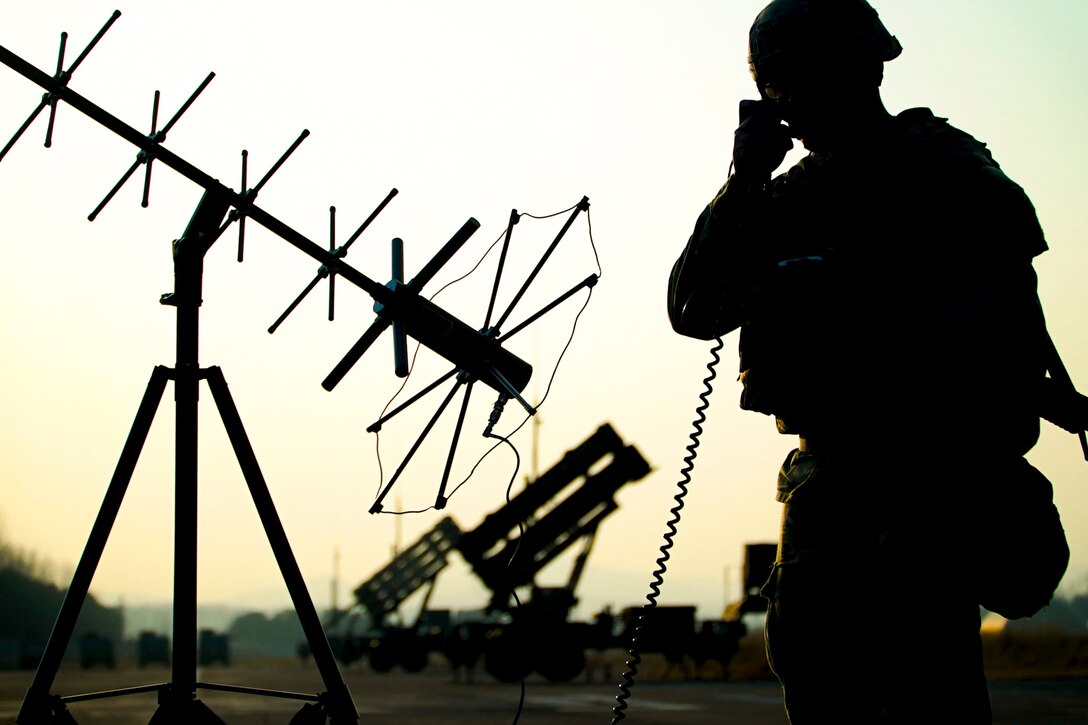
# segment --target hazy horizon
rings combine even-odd
[[[427,289],[432,292],[469,269],[504,231],[511,209],[542,217],[590,201],[539,279],[525,311],[596,272],[595,251],[603,269],[540,413],[536,458],[545,469],[606,421],[641,451],[654,470],[618,492],[619,509],[603,523],[579,591],[585,612],[644,602],[687,446],[710,345],[673,334],[664,311],[668,272],[701,210],[726,177],[738,102],[755,94],[746,63],[746,31],[765,0],[517,4],[486,0],[352,4],[315,0],[299,11],[256,2],[195,2],[122,5],[122,16],[74,74],[70,87],[144,133],[149,131],[154,92],[161,90],[160,128],[209,74],[216,77],[171,131],[165,146],[229,186],[240,184],[241,152],[247,150],[251,187],[306,128],[311,134],[261,192],[257,204],[323,247],[329,243],[329,206],[337,206],[336,241],[340,244],[394,187],[400,192],[353,248],[347,262],[382,283],[390,277],[390,239],[404,238],[409,277],[471,216],[482,228]],[[67,105],[60,104],[51,148],[44,149],[45,112],[0,163],[0,296],[0,372],[8,383],[0,394],[0,533],[69,573],[81,555],[151,371],[174,360],[175,315],[158,301],[174,285],[169,244],[182,233],[202,190],[161,163],[154,164],[148,209],[141,208],[142,167],[92,224],[86,218],[133,162],[136,148]],[[411,542],[447,514],[469,530],[521,485],[531,466],[531,426],[514,436],[522,467],[507,449],[499,449],[443,510],[400,517],[368,514],[379,484],[374,437],[366,432],[396,388],[389,337],[382,338],[332,393],[319,385],[374,318],[371,298],[340,279],[335,322],[326,320],[327,290],[322,284],[273,336],[266,330],[317,272],[316,262],[249,220],[244,264],[237,264],[235,227],[206,255],[200,362],[222,368],[315,605],[326,606],[338,550],[341,599],[386,563],[397,536]],[[1035,262],[1049,327],[1073,381],[1088,390],[1088,284],[1088,214],[1084,202],[1087,49],[1080,36],[1088,5],[1074,0],[875,0],[873,4],[905,52],[886,68],[883,95],[890,111],[923,105],[984,142],[1035,203],[1050,249]],[[773,496],[778,465],[795,443],[765,417],[739,410],[735,335],[728,336],[661,604],[692,603],[708,616],[738,596],[744,543],[776,540],[781,509]],[[201,602],[290,602],[206,386],[201,392],[199,594]],[[173,450],[172,390],[167,390],[90,590],[107,605],[172,598]],[[6,9],[0,44],[51,75],[62,30],[68,33],[67,66],[116,9],[102,0],[43,0]],[[1088,587],[1088,486],[1077,439],[1047,424],[1029,459],[1052,480],[1073,554],[1062,592]],[[584,291],[509,346],[536,367],[527,391],[540,396],[585,298]],[[389,499],[418,510],[432,506],[453,427],[448,415]],[[0,137],[15,133],[41,99],[41,88],[0,65]],[[562,217],[519,222],[504,301],[562,224]],[[437,405],[428,401],[382,430],[385,481]],[[485,270],[442,295],[442,305],[474,325],[482,320],[491,278]],[[458,481],[491,443],[480,436],[495,395],[477,394],[455,468]],[[484,601],[458,562],[439,582],[434,604]],[[446,365],[424,352],[413,386]],[[524,415],[511,403],[501,423],[506,432]],[[563,580],[567,568],[558,561],[541,581]]]

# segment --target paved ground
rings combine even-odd
[[[513,725],[601,725],[612,722],[619,679],[579,680],[562,686],[533,678],[526,682],[525,700],[519,716],[520,684],[499,684],[481,673],[472,685],[455,681],[447,669],[436,665],[417,675],[403,673],[375,674],[361,668],[343,671],[360,715],[360,725]],[[776,682],[663,681],[651,678],[637,681],[624,722],[634,725],[786,725]],[[1060,680],[1002,681],[991,683],[996,725],[1088,725],[1088,678]],[[228,668],[214,667],[200,673],[202,681],[295,691],[310,694],[325,689],[312,665],[290,660],[241,663]],[[201,690],[200,698],[220,718],[230,725],[287,725],[300,706],[299,702],[252,695]],[[79,725],[146,725],[156,709],[155,694],[141,694],[74,703],[69,708]],[[170,673],[165,668],[88,671],[61,669],[54,688],[55,695],[99,691],[167,681]],[[33,672],[0,672],[0,724],[12,723]]]

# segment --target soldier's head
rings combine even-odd
[[[883,77],[883,64],[898,57],[902,49],[897,39],[889,33],[866,0],[773,0],[756,17],[749,34],[749,66],[762,98],[774,104],[793,132],[811,148],[810,140],[825,135],[836,116],[871,111],[879,101],[879,90]]]

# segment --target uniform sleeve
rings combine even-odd
[[[673,266],[669,280],[667,306],[673,329],[680,334],[699,339],[712,339],[729,333],[748,320],[758,299],[770,266],[770,256],[761,250],[753,222],[764,216],[769,194],[761,184],[746,184],[733,176],[700,215],[685,248]]]

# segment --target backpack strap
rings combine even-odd
[[[1088,436],[1085,431],[1088,426],[1088,398],[1077,391],[1062,361],[1055,345],[1048,331],[1044,329],[1044,353],[1049,375],[1044,386],[1041,397],[1041,417],[1071,433],[1078,434],[1085,460],[1088,461]]]

